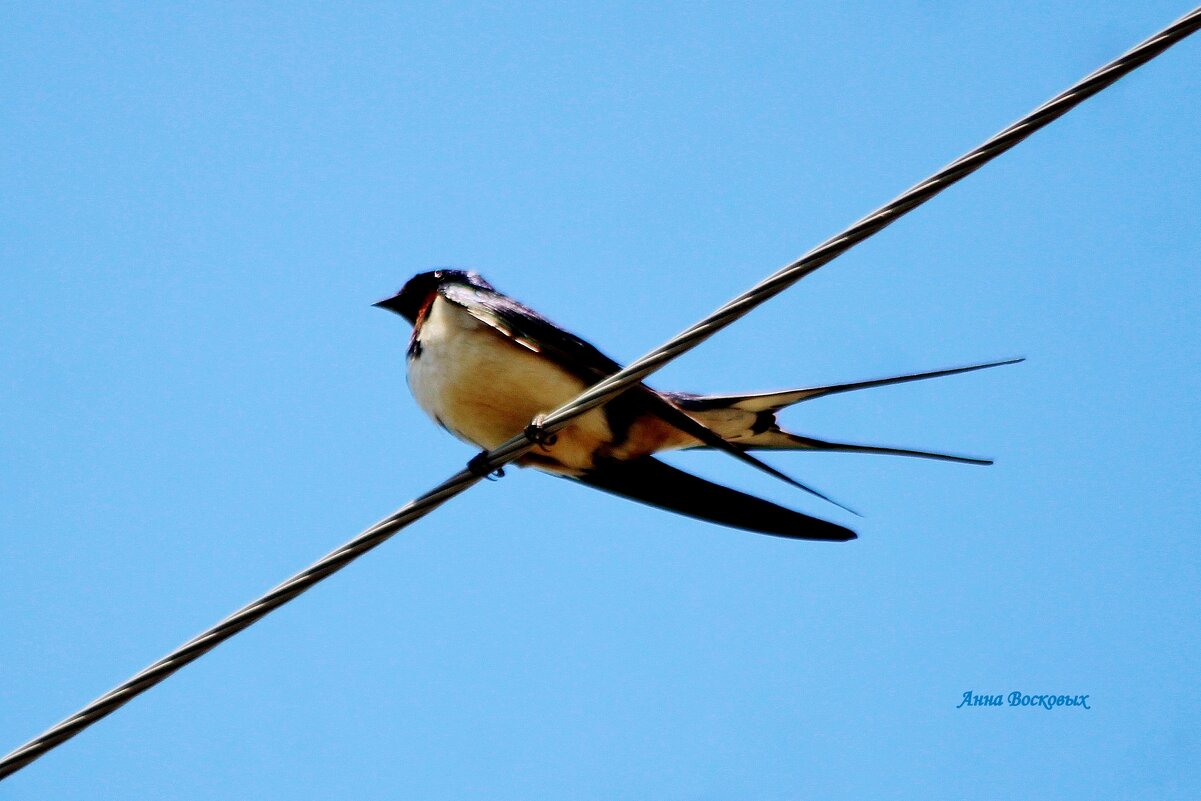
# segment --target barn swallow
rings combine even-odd
[[[574,420],[556,435],[516,461],[608,492],[699,519],[754,532],[797,539],[847,541],[857,536],[850,529],[696,477],[652,457],[660,451],[701,448],[720,450],[821,498],[830,499],[750,455],[749,450],[818,450],[901,455],[987,465],[989,460],[933,452],[832,442],[782,430],[776,416],[787,406],[836,393],[972,371],[1022,361],[1010,360],[852,383],[777,392],[726,396],[660,392],[640,384]],[[622,366],[589,344],[499,291],[475,272],[443,268],[414,276],[396,295],[373,304],[402,316],[414,327],[407,348],[408,383],[417,402],[438,424],[460,439],[487,451],[525,430],[532,420],[572,399],[588,387],[619,371]]]

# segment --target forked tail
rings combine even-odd
[[[1022,362],[1024,357],[1000,361],[849,383],[781,391],[740,395],[713,395],[703,396],[671,394],[671,400],[681,409],[730,442],[746,449],[761,450],[806,450],[852,452],[909,456],[973,464],[992,464],[991,460],[965,456],[909,449],[835,442],[792,433],[781,428],[776,417],[782,409],[806,401],[834,394],[913,381],[947,376]]]

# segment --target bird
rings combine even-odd
[[[739,395],[703,395],[659,391],[640,383],[600,407],[583,414],[516,460],[520,464],[659,508],[732,528],[792,539],[845,542],[858,536],[849,528],[695,476],[654,457],[659,452],[692,449],[717,449],[820,498],[842,505],[751,455],[749,451],[807,450],[899,455],[985,465],[991,460],[943,453],[830,441],[786,431],[779,423],[778,412],[798,403],[838,393],[969,372],[1020,362],[1018,358],[835,385]],[[394,295],[372,304],[401,316],[413,326],[406,353],[408,385],[417,403],[436,423],[456,437],[483,450],[469,465],[479,476],[489,473],[483,454],[530,427],[544,415],[620,369],[621,365],[584,340],[496,289],[476,271],[437,268],[414,276]]]

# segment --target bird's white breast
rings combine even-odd
[[[517,343],[474,317],[465,309],[438,296],[432,304],[418,334],[418,346],[408,359],[408,380],[411,391],[422,409],[456,436],[479,447],[491,449],[523,430],[537,414],[548,412],[579,394],[585,387],[584,383],[546,358]],[[561,433],[553,455],[567,466],[590,467],[594,449],[610,436],[602,413],[593,411]]]

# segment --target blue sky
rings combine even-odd
[[[1201,40],[1189,40],[655,376],[652,385],[694,391],[746,391],[835,382],[1024,354],[1021,366],[819,401],[789,414],[788,424],[813,435],[992,455],[991,469],[854,455],[780,454],[772,462],[866,513],[859,521],[718,455],[682,455],[673,461],[722,482],[857,526],[861,539],[845,545],[790,542],[709,526],[521,470],[472,491],[1,785],[0,799],[256,799],[1195,798],[1201,790],[1198,660],[1197,305],[1201,251]],[[623,361],[634,358],[1187,10],[1177,3],[660,4],[423,6],[39,4],[8,8],[0,40],[0,262],[5,264],[0,449],[0,751],[16,746],[460,467],[473,453],[427,421],[407,393],[402,364],[407,326],[368,305],[431,265],[468,266]],[[963,692],[1089,694],[1091,710],[956,709]]]

